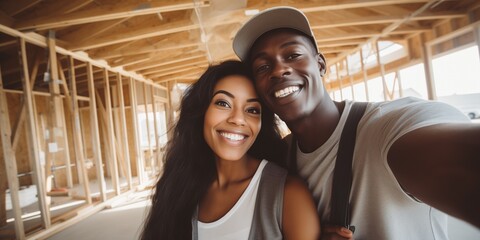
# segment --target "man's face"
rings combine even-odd
[[[256,42],[251,49],[250,56],[251,67],[254,75],[256,88],[260,97],[264,100],[267,106],[271,109],[283,120],[288,123],[302,118],[311,114],[316,107],[322,100],[325,94],[321,79],[321,71],[325,66],[324,60],[317,54],[309,38],[306,37],[294,31],[286,29],[278,29],[265,34],[260,38]]]

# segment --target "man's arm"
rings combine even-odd
[[[390,149],[388,155],[388,163],[397,180],[405,191],[427,204],[448,214],[464,220],[480,228],[480,125],[472,123],[453,123],[449,124],[442,124],[421,128],[408,133],[397,140]]]

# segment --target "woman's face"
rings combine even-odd
[[[208,108],[205,114],[204,125],[204,137],[207,143],[213,151],[217,159],[233,161],[243,158],[256,139],[261,127],[261,105],[252,82],[244,76],[236,75],[230,75],[218,81],[214,89],[212,98]]]

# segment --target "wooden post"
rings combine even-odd
[[[157,112],[155,100],[155,89],[153,85],[150,86],[151,90],[151,94],[152,108],[154,123],[154,128],[156,149],[154,159],[156,168],[157,167],[158,168],[157,171],[160,171],[160,163],[159,159],[160,153],[160,145],[158,131],[159,126],[158,125]]]
[[[129,189],[133,189],[132,178],[131,167],[130,158],[130,154],[128,144],[128,137],[126,123],[125,108],[125,104],[123,94],[123,87],[122,76],[119,74],[117,74],[118,86],[119,105],[120,115],[120,121],[121,131],[123,136],[121,138],[123,145],[124,160],[125,160],[127,167],[127,180],[129,188]],[[131,98],[130,101],[132,101]]]
[[[63,111],[63,102],[60,96],[60,88],[61,80],[60,82],[58,63],[55,47],[56,47],[55,38],[55,32],[49,31],[47,42],[49,53],[50,72],[51,76],[49,86],[51,97],[50,101],[51,121],[50,120],[49,143],[48,150],[46,167],[47,177],[52,174],[50,167],[54,163],[55,159],[64,159],[66,166],[67,166],[66,171],[67,183],[68,187],[72,187],[73,185],[70,162],[70,158],[66,133],[66,129],[64,123],[65,121]],[[63,149],[60,148],[60,142],[63,145]]]
[[[115,136],[113,124],[112,109],[109,78],[108,74],[108,70],[104,69],[105,93],[105,100],[106,110],[107,124],[108,142],[110,145],[109,150],[111,159],[108,161],[111,161],[113,167],[112,172],[113,187],[117,196],[120,194],[120,186],[118,172],[118,166],[117,157],[115,149]]]
[[[113,168],[112,163],[112,161],[108,161],[111,159],[110,152],[109,147],[110,149],[110,145],[108,142],[108,134],[106,130],[107,126],[107,120],[105,108],[100,95],[97,88],[96,88],[95,92],[97,107],[99,130],[100,132],[101,130],[100,138],[101,136],[100,144],[103,148],[104,156],[106,160],[105,161],[105,177],[110,177],[111,179],[111,172]]]
[[[101,201],[103,202],[107,200],[106,191],[106,185],[104,177],[103,165],[101,152],[99,131],[98,124],[98,119],[96,105],[95,90],[95,86],[93,76],[92,65],[89,61],[87,64],[88,85],[88,89],[90,100],[89,109],[90,107],[90,113],[92,144],[92,148],[96,166],[97,177],[98,185],[99,183],[100,197]]]
[[[138,127],[137,103],[136,94],[136,83],[134,79],[133,78],[129,78],[130,90],[130,100],[132,115],[132,120],[133,126],[134,136],[135,149],[134,147],[136,157],[137,167],[137,176],[139,179],[139,184],[142,185],[145,183],[144,168],[144,160],[143,153],[142,153],[139,141],[140,137],[139,138]]]
[[[119,176],[122,177],[126,178],[127,173],[126,172],[126,165],[124,157],[124,153],[123,148],[124,150],[123,134],[121,133],[120,118],[119,114],[118,91],[118,80],[117,83],[113,86],[111,88],[112,106],[115,136],[115,140],[117,157],[119,168]],[[117,79],[120,74],[116,74]]]
[[[381,72],[381,76],[382,80],[383,90],[384,100],[390,100],[388,97],[388,89],[386,84],[385,75],[385,71],[384,66],[381,62],[380,54],[380,50],[378,45],[378,41],[375,41],[375,48],[377,63],[379,65]]]
[[[23,127],[24,125],[26,113],[26,104],[24,99],[22,106],[21,105],[20,115],[14,126],[12,134],[12,146],[14,153],[16,150],[17,145],[18,147],[18,142],[20,134],[19,133],[20,127]],[[35,80],[37,76],[39,64],[40,64],[40,58],[38,54],[31,73],[31,78],[30,86],[32,90],[35,83]]]
[[[367,69],[365,69],[364,60],[363,52],[363,48],[361,48],[360,51],[360,58],[361,68],[363,75],[364,86],[365,88],[366,97],[367,103],[369,100],[369,96],[367,80]]]
[[[7,100],[5,92],[3,90],[3,82],[1,74],[1,67],[0,70],[0,132],[3,151],[3,156],[5,164],[5,169],[7,176],[8,182],[8,186],[10,190],[11,199],[15,221],[14,223],[16,239],[25,239],[25,232],[22,217],[22,212],[20,204],[19,193],[18,194],[19,186],[19,182],[17,176],[18,173],[16,160],[15,153],[12,148],[11,141],[11,129],[9,117],[9,112],[7,106]],[[2,208],[5,206],[0,206]]]
[[[64,134],[62,139],[63,141],[64,148],[65,154],[65,160],[66,170],[67,184],[68,188],[73,188],[72,170],[70,154],[70,150],[68,142],[68,138],[67,133],[64,106],[63,101],[61,101],[60,104],[61,106],[60,111],[62,122],[62,130]],[[65,100],[67,104],[67,106],[70,112],[71,115],[72,113],[72,105],[71,98],[66,80],[66,78],[62,69],[60,61],[59,60],[57,66],[61,66],[58,69],[60,77],[64,91]]]
[[[345,63],[347,74],[349,77],[350,84],[351,86],[352,100],[355,100],[354,86],[353,81],[353,77],[350,73],[349,66],[348,57],[349,56],[345,57]]]
[[[153,155],[152,146],[150,138],[150,127],[148,113],[148,100],[147,96],[146,83],[142,83],[143,87],[143,94],[144,102],[145,114],[147,134],[148,150],[149,155],[148,159],[150,163],[151,171],[152,174],[155,170],[155,165],[153,159]]]
[[[41,213],[42,223],[43,227],[46,228],[50,227],[51,223],[49,208],[46,199],[45,185],[45,181],[42,176],[41,168],[39,143],[36,141],[38,137],[33,102],[33,98],[32,89],[28,86],[30,86],[30,80],[28,72],[28,65],[25,39],[20,38],[20,44],[22,60],[23,70],[23,75],[21,78],[24,91],[24,97],[27,108],[27,134],[26,138],[27,138],[29,156],[33,163],[32,168],[34,175],[34,181],[36,185],[37,189],[37,193],[39,201],[39,208]]]
[[[69,55],[69,64],[71,76],[71,81],[72,107],[73,136],[74,148],[76,156],[77,170],[78,176],[81,181],[79,181],[83,186],[85,197],[88,204],[92,203],[91,195],[90,192],[88,175],[85,163],[84,147],[82,139],[82,129],[81,127],[77,93],[75,72],[74,59]]]
[[[167,127],[167,135],[168,139],[171,139],[172,137],[173,131],[169,131],[169,130],[174,123],[174,113],[175,109],[173,109],[172,105],[171,94],[172,86],[171,82],[167,82],[167,98],[168,104],[166,104],[166,109]]]
[[[402,98],[403,96],[403,88],[401,78],[400,72],[397,69],[396,74],[396,76],[398,80],[399,93],[399,97]]]
[[[427,89],[428,99],[431,100],[436,100],[437,98],[436,94],[434,78],[432,66],[432,45],[429,45],[425,44],[425,39],[424,34],[421,34],[422,49],[422,53],[424,66],[424,70],[425,74]]]
[[[339,83],[339,84],[340,100],[344,100],[343,97],[342,86],[342,82],[340,76],[339,70],[340,70],[339,64],[338,61],[335,65],[337,80]]]

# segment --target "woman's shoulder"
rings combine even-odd
[[[293,194],[294,196],[293,197],[301,197],[306,196],[311,197],[311,194],[304,180],[299,177],[298,176],[289,174],[286,178],[285,185],[285,194]],[[300,196],[296,196],[294,195],[298,195]]]
[[[320,223],[312,195],[308,189],[306,184],[303,180],[296,176],[288,175],[285,184],[284,204],[283,224],[284,234],[287,239],[318,239],[320,232]]]

